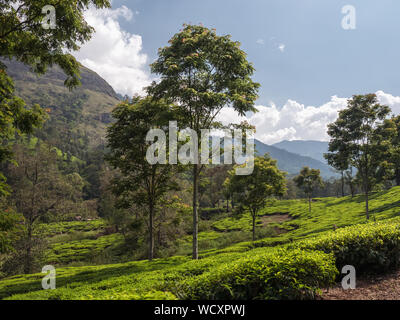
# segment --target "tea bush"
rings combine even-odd
[[[295,249],[290,251],[284,250],[278,250],[274,252],[248,256],[235,262],[223,265],[211,271],[191,279],[182,282],[180,288],[176,288],[175,294],[185,299],[209,299],[213,300],[248,299],[314,299],[320,288],[329,286],[334,283],[335,278],[338,273],[333,256],[317,251],[311,252]]]
[[[342,228],[310,240],[303,240],[288,246],[288,248],[293,248],[315,250],[319,250],[328,253],[333,253],[336,260],[336,265],[339,270],[345,265],[354,265],[358,274],[373,273],[383,273],[394,269],[400,267],[400,218],[395,218],[382,222],[374,222]]]

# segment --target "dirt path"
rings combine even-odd
[[[264,227],[271,223],[282,223],[284,222],[293,219],[287,214],[275,214],[271,215],[261,216],[260,219]]]
[[[322,294],[322,300],[400,300],[400,270],[398,272],[386,275],[378,276],[373,278],[357,279],[356,289],[352,290],[344,290],[340,284],[328,291],[324,290]]]

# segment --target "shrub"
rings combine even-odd
[[[175,295],[184,299],[209,299],[213,300],[248,299],[311,299],[315,298],[320,288],[329,286],[333,283],[338,272],[336,268],[333,256],[318,251],[314,252],[303,251],[295,249],[290,251],[281,250],[269,253],[262,253],[258,255],[242,258],[232,263],[227,264],[205,273],[197,277],[182,281],[179,288],[175,288]]]
[[[385,222],[370,223],[342,228],[314,239],[300,241],[289,245],[288,248],[292,248],[318,250],[328,253],[333,253],[336,259],[336,265],[339,270],[345,265],[354,265],[358,274],[375,273],[383,273],[399,267],[400,257],[400,230],[399,219],[395,218]]]

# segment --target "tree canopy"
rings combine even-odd
[[[375,94],[368,94],[364,95],[356,95],[349,100],[347,108],[341,111],[337,120],[328,126],[328,133],[331,137],[327,157],[342,160],[346,158],[349,165],[355,167],[362,183],[362,187],[365,194],[366,208],[366,215],[369,219],[368,200],[369,193],[377,183],[385,177],[389,163],[390,138],[394,132],[393,125],[385,121],[390,113],[390,109],[388,106],[380,105]]]
[[[323,184],[322,179],[320,175],[320,170],[316,169],[311,169],[308,167],[303,167],[299,174],[299,175],[294,178],[294,181],[298,187],[302,189],[307,196],[308,197],[309,205],[309,210],[311,213],[311,199],[313,192],[314,191],[316,187],[324,185]]]

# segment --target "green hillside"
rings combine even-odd
[[[30,105],[36,103],[47,110],[51,118],[45,125],[44,131],[47,135],[42,134],[42,138],[54,144],[65,152],[69,151],[80,159],[79,154],[74,154],[86,145],[93,146],[99,145],[105,141],[105,130],[111,119],[111,111],[119,101],[117,94],[107,82],[94,72],[82,66],[81,71],[81,78],[82,86],[70,91],[64,86],[65,76],[59,67],[55,66],[42,76],[35,75],[28,66],[14,61],[2,60],[7,67],[7,72],[14,82],[17,95],[24,99],[26,103]],[[76,150],[63,150],[79,142]]]
[[[400,188],[396,187],[386,191],[374,194],[371,199],[370,206],[372,218],[367,223],[364,214],[364,201],[363,196],[316,199],[310,214],[305,200],[276,201],[261,212],[258,219],[258,231],[273,227],[277,233],[253,243],[243,242],[221,248],[203,250],[199,261],[192,261],[188,255],[177,256],[151,261],[139,261],[106,265],[57,268],[57,290],[41,290],[42,274],[14,276],[0,281],[0,297],[4,299],[169,299],[223,298],[227,299],[248,298],[252,299],[289,298],[313,298],[319,292],[318,288],[331,285],[335,281],[341,263],[355,264],[360,270],[389,269],[397,266],[400,249],[399,209],[400,197]],[[248,232],[250,223],[249,216],[245,213],[239,216],[227,216],[215,220],[209,224],[209,229],[200,233],[204,240],[214,239],[218,244],[218,238],[228,236],[240,231]],[[102,221],[94,222],[73,222],[46,226],[48,236],[67,234],[73,231],[92,232],[103,228]],[[61,256],[71,248],[65,238],[57,250]],[[265,281],[266,285],[260,288],[259,281]],[[278,288],[285,288],[282,293]]]

